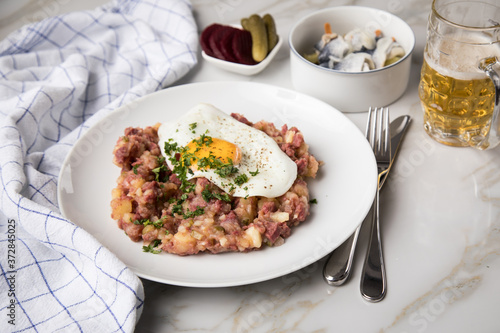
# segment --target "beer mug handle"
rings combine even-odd
[[[499,73],[494,68],[494,66],[500,63],[496,57],[484,59],[479,63],[479,68],[484,71],[493,82],[495,89],[495,98],[493,114],[490,126],[489,132],[484,141],[479,144],[479,149],[487,149],[496,147],[500,142],[500,77]]]

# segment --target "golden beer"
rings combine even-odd
[[[500,106],[496,92],[500,90],[500,9],[500,0],[433,0],[431,13],[429,17],[426,43],[419,87],[419,95],[424,115],[424,130],[436,141],[453,146],[469,146],[481,149],[486,149],[500,144]]]
[[[492,80],[483,73],[475,74],[463,75],[456,75],[461,78],[450,77],[449,70],[436,71],[424,58],[421,74],[421,79],[419,89],[419,94],[424,112],[424,128],[429,135],[439,142],[455,146],[464,146],[475,145],[473,141],[480,141],[487,135],[492,117],[495,95],[495,89]]]

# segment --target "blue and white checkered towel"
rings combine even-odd
[[[28,25],[13,33],[0,43],[0,328],[0,332],[132,332],[143,308],[144,296],[143,287],[137,276],[90,235],[60,215],[56,196],[57,178],[62,162],[74,143],[88,127],[117,107],[144,95],[168,86],[188,72],[196,63],[198,36],[189,0],[118,0],[94,10],[69,13]]]

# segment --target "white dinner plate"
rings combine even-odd
[[[91,234],[129,267],[139,276],[151,280],[174,285],[201,287],[219,287],[240,285],[258,282],[285,275],[302,268],[324,257],[348,238],[368,213],[375,195],[376,185],[376,162],[370,147],[361,131],[343,114],[327,104],[309,96],[290,90],[270,85],[248,82],[210,82],[176,86],[148,95],[114,111],[96,123],[77,141],[64,162],[59,176],[58,197],[60,208],[63,215]],[[284,124],[297,127],[303,132],[306,142],[317,159],[325,161],[316,178],[309,180],[311,198],[315,198],[318,203],[312,205],[310,215],[305,222],[292,229],[292,233],[282,246],[246,253],[203,254],[188,256],[179,256],[165,253],[155,254],[142,252],[142,242],[132,242],[110,217],[111,191],[121,170],[111,162],[114,144],[128,126],[143,127],[175,119],[200,102],[210,103],[227,113],[235,112],[243,114],[249,121],[256,122],[263,119],[274,123],[279,128]]]

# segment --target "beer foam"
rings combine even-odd
[[[492,41],[491,37],[483,35],[477,35],[472,39],[465,40],[457,35],[453,35],[445,39],[440,39],[438,44],[433,40],[426,50],[433,50],[429,52],[425,52],[424,57],[428,65],[441,74],[461,80],[465,80],[484,79],[486,74],[478,66],[482,59],[490,58],[496,56],[500,61],[500,42]],[[462,41],[457,42],[458,38]]]

